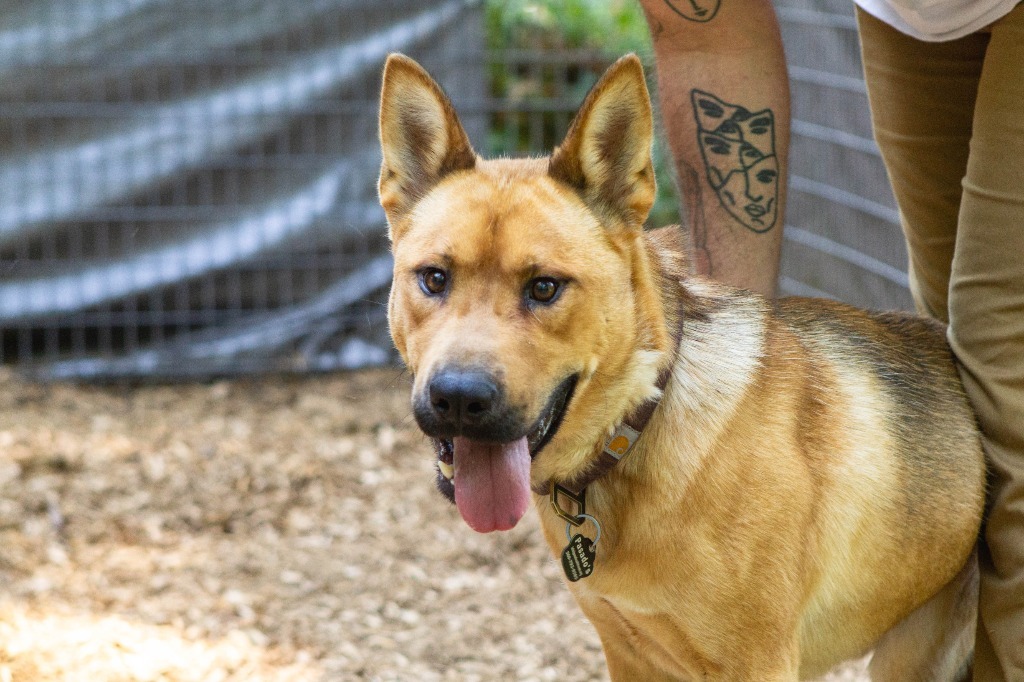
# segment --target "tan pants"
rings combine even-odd
[[[910,281],[918,311],[950,323],[948,338],[961,365],[962,380],[980,421],[991,472],[990,505],[984,533],[980,612],[975,658],[975,681],[1024,680],[1024,3],[983,31],[952,42],[928,43],[908,37],[858,9],[863,59],[875,131],[899,206],[910,255]]]

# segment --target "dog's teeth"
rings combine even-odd
[[[438,459],[437,463],[440,471],[444,477],[448,480],[452,480],[454,476],[454,471],[453,466],[442,461]]]

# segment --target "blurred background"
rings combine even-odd
[[[540,154],[557,143],[585,93],[608,64],[626,51],[636,51],[652,65],[647,27],[634,0],[87,0],[7,0],[0,18],[0,347],[3,362],[37,379],[180,379],[276,372],[317,372],[394,364],[396,359],[386,331],[385,305],[391,269],[384,220],[374,192],[379,160],[375,119],[381,66],[389,51],[405,52],[423,63],[451,94],[477,150],[486,155]],[[851,4],[848,0],[777,0],[792,76],[794,122],[781,293],[826,296],[869,307],[908,308],[904,248],[885,174],[871,134]],[[660,141],[657,152],[660,193],[651,224],[679,221],[672,169]]]

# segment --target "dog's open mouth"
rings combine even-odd
[[[462,516],[471,527],[481,532],[511,529],[525,512],[530,500],[530,467],[532,460],[551,440],[560,426],[577,384],[578,375],[573,375],[562,382],[552,393],[545,407],[526,434],[512,442],[498,443],[460,437],[449,439],[432,438],[437,455],[437,486],[442,493],[457,505]]]

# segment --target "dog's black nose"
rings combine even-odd
[[[489,418],[499,395],[499,389],[493,378],[487,374],[477,371],[455,370],[445,370],[432,377],[428,385],[429,401],[436,418],[450,428],[459,431],[468,426],[475,425]]]

